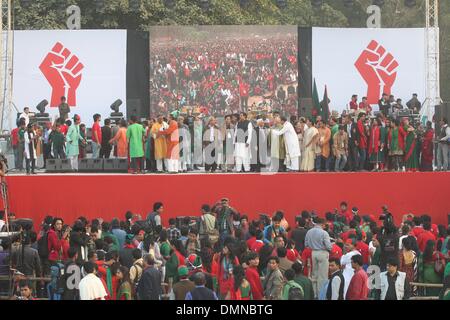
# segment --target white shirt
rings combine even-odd
[[[20,115],[19,119],[21,119],[21,118],[25,119],[25,126],[28,126],[29,122],[30,122],[29,117],[29,115],[24,112]]]
[[[79,284],[80,300],[97,300],[95,299],[105,300],[105,297],[108,295],[105,289],[101,280],[94,273],[90,273],[81,280]]]
[[[0,232],[1,230],[5,224],[5,221],[4,220],[0,220]]]
[[[214,142],[214,126],[211,126],[209,127],[210,131],[210,142]]]

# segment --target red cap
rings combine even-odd
[[[139,235],[145,235],[145,231],[144,230],[140,230],[138,234]]]

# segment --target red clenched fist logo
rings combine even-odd
[[[50,106],[52,107],[56,107],[60,104],[60,100],[63,95],[67,98],[67,104],[70,106],[76,106],[76,91],[80,84],[82,76],[81,73],[84,67],[76,55],[71,53],[71,51],[64,47],[61,43],[57,42],[53,48],[44,59],[39,68],[46,78],[52,88],[52,94]]]
[[[385,48],[376,41],[372,40],[366,49],[361,54],[355,64],[356,67],[367,84],[368,88],[367,96],[369,104],[376,104],[380,98],[382,93],[391,94],[391,90],[396,78],[397,74],[396,70],[399,65],[392,54],[388,53]]]

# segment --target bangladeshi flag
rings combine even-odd
[[[313,102],[312,115],[313,120],[315,121],[317,116],[320,115],[321,107],[318,94],[317,87],[315,79],[314,78],[313,91],[312,98]]]

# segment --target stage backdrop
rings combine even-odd
[[[33,218],[36,226],[47,214],[63,217],[67,223],[71,223],[78,217],[82,215],[91,219],[99,217],[110,220],[114,217],[124,219],[125,212],[129,210],[145,217],[151,211],[154,202],[162,201],[166,207],[162,218],[166,223],[170,217],[193,215],[199,215],[202,204],[212,204],[224,197],[230,197],[230,204],[243,214],[247,214],[252,219],[258,218],[259,213],[273,214],[277,210],[284,210],[288,221],[293,224],[295,216],[303,210],[315,210],[321,216],[339,206],[341,201],[347,201],[351,209],[354,205],[359,208],[361,215],[372,214],[378,217],[381,212],[381,206],[386,204],[394,215],[396,224],[400,224],[402,216],[410,212],[417,215],[430,214],[434,222],[446,225],[450,206],[448,191],[450,184],[450,172],[426,173],[372,173],[314,173],[310,174],[294,173],[270,175],[250,174],[212,174],[148,175],[70,175],[7,176],[6,180],[9,188],[11,210],[20,218]]]
[[[322,28],[313,28],[312,47],[312,75],[316,80],[321,100],[327,84],[331,110],[343,111],[350,101],[352,94],[358,94],[359,102],[365,95],[369,98],[369,103],[377,105],[382,93],[385,92],[403,100],[404,104],[411,98],[413,93],[417,93],[421,101],[425,99],[426,78],[425,43],[425,29],[413,28],[394,29]],[[374,110],[378,110],[377,106]]]
[[[67,102],[71,107],[71,115],[79,114],[83,122],[90,126],[93,122],[92,115],[98,112],[105,119],[111,114],[110,105],[117,99],[121,99],[124,103],[120,109],[126,117],[126,79],[127,57],[127,30],[79,30],[75,31],[59,30],[44,30],[42,31],[16,31],[14,42],[14,86],[13,101],[21,113],[26,105],[34,112],[38,103],[44,99],[49,101],[46,111],[53,117],[57,115],[61,96],[67,96]]]
[[[297,114],[298,63],[298,28],[294,26],[219,26],[154,26],[150,28],[150,96],[151,108],[150,113],[154,116],[161,113],[166,114],[177,108],[185,113],[189,110],[221,116],[249,109],[259,113],[265,110],[275,109],[287,114]]]

